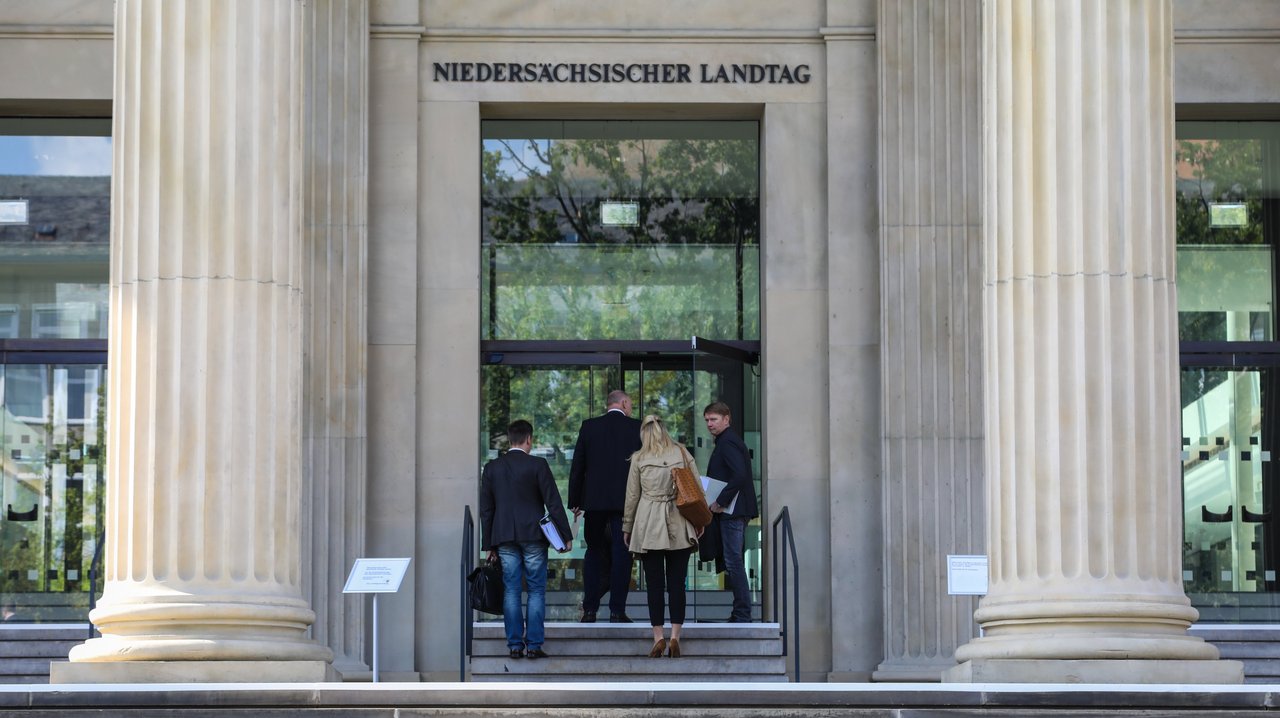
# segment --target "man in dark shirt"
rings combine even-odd
[[[748,450],[742,439],[731,426],[731,410],[727,404],[717,401],[704,408],[704,418],[708,430],[715,438],[715,448],[708,462],[707,476],[727,483],[710,507],[712,512],[718,514],[727,584],[733,595],[733,607],[729,622],[748,622],[752,621],[749,586],[745,565],[745,532],[747,524],[758,515],[757,503]]]
[[[545,514],[567,542],[571,534],[561,498],[547,460],[528,454],[532,444],[532,426],[527,420],[517,420],[508,427],[509,450],[502,456],[487,463],[482,472],[479,506],[482,535],[481,548],[501,560],[505,589],[503,605],[504,626],[511,659],[527,656],[534,659],[548,656],[543,650],[548,542],[539,523]],[[527,587],[527,621],[521,610],[522,581]]]
[[[577,515],[586,514],[584,533],[587,546],[584,562],[583,622],[594,622],[604,592],[609,594],[610,622],[632,622],[625,612],[632,572],[632,558],[622,539],[622,515],[631,455],[640,448],[640,422],[630,417],[632,406],[631,398],[620,389],[608,394],[605,414],[585,421],[581,425],[570,470],[568,493],[569,506]]]

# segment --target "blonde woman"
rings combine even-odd
[[[686,600],[684,584],[689,558],[703,532],[687,522],[674,506],[675,492],[671,471],[673,467],[686,465],[699,476],[697,465],[685,447],[672,439],[658,417],[649,414],[641,423],[641,449],[631,456],[622,523],[623,542],[640,558],[646,579],[649,616],[655,642],[648,656],[657,658],[665,654],[675,658],[682,655],[679,642],[685,615]],[[670,642],[664,636],[664,591],[669,597],[672,628]]]

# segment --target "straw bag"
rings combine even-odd
[[[710,524],[712,520],[712,515],[707,503],[700,481],[689,466],[688,455],[685,451],[685,466],[672,467],[671,471],[675,490],[675,505],[680,514],[697,530]]]

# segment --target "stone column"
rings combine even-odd
[[[365,655],[364,595],[341,593],[354,559],[365,555],[366,478],[367,274],[367,149],[369,28],[367,0],[314,0],[305,6],[303,44],[305,66],[302,165],[304,308],[303,484],[304,488],[304,558],[309,569],[304,575],[304,591],[317,615],[312,635],[336,653],[335,667],[346,676],[369,671]]]
[[[981,0],[880,0],[877,41],[879,59],[881,292],[884,533],[884,659],[872,677],[880,681],[935,681],[954,664],[955,649],[975,635],[973,597],[947,595],[945,556],[983,553],[984,536],[982,486],[980,89]]]
[[[985,634],[956,650],[961,664],[945,676],[954,681],[1144,683],[1241,682],[1241,664],[1217,660],[1217,649],[1185,631],[1198,615],[1182,591],[1176,309],[1174,284],[1172,35],[1171,0],[987,0],[984,18],[985,157],[984,292],[989,588],[975,615]]]
[[[301,241],[300,156],[302,7],[298,0],[117,0],[108,412],[108,502],[104,597],[90,617],[103,635],[71,650],[71,664],[54,664],[54,682],[257,681],[324,680],[332,652],[304,636],[315,617],[302,596],[300,536]]]

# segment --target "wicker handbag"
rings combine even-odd
[[[671,471],[675,490],[675,505],[680,514],[697,530],[711,524],[712,516],[699,480],[689,466],[688,455],[685,451],[685,466],[672,467]]]

